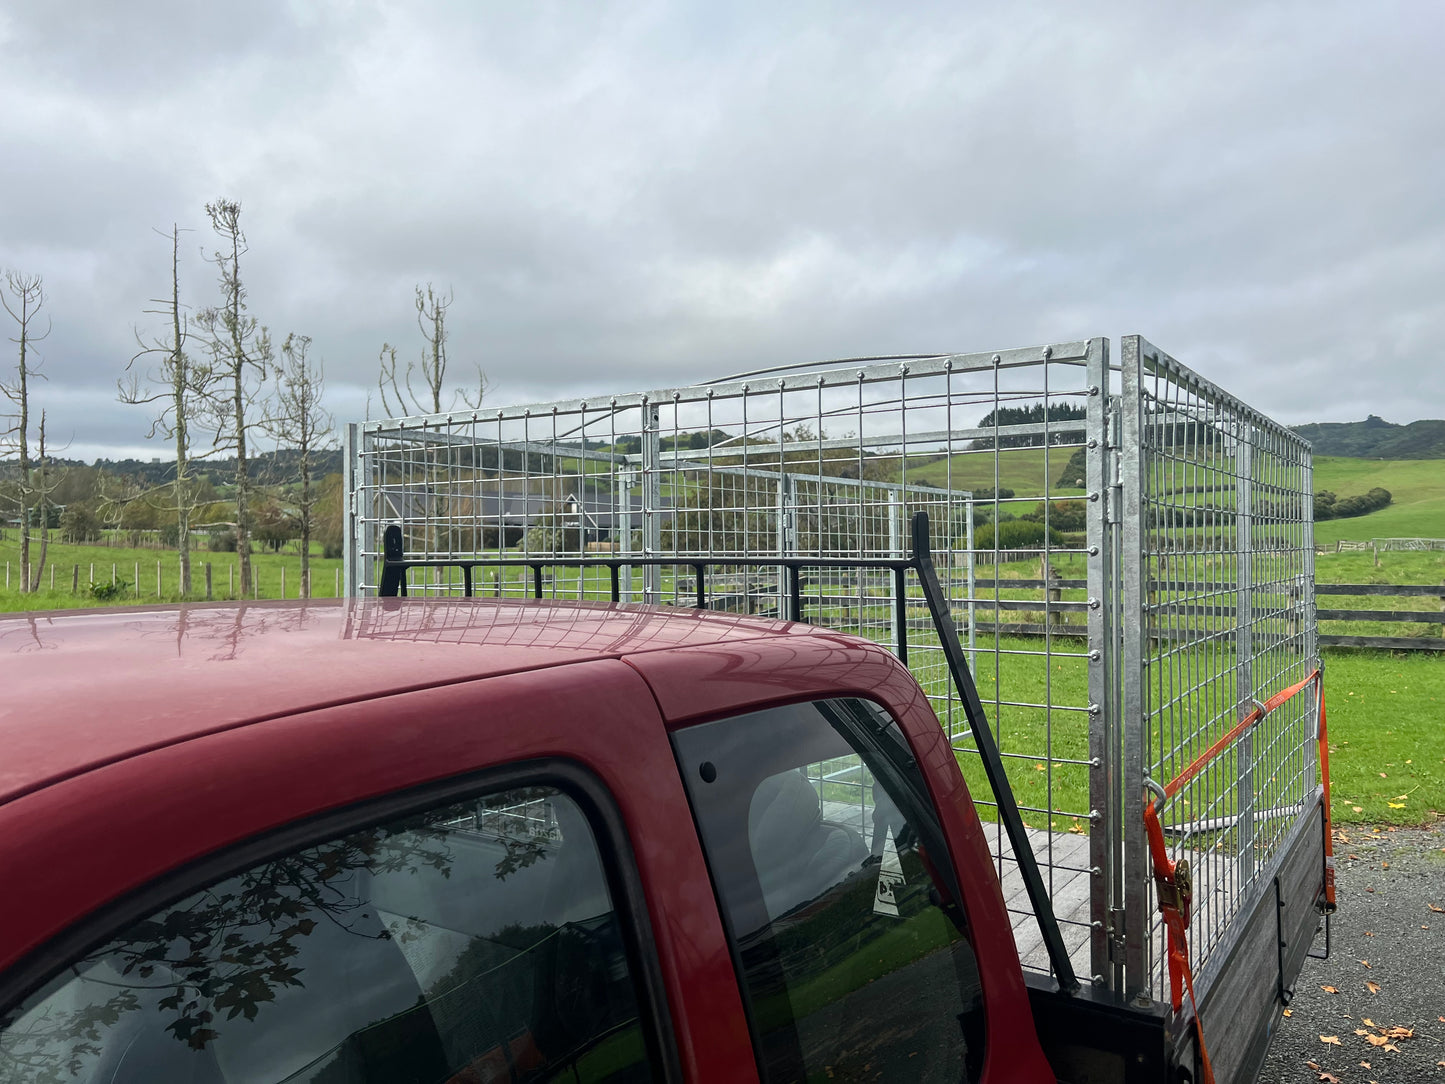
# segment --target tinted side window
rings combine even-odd
[[[21,1081],[190,1082],[472,1082],[550,1080],[627,1081],[652,1079],[622,933],[590,825],[576,801],[552,787],[525,787],[450,805],[282,855],[198,892],[136,924],[69,969],[0,1024],[0,1079]]]
[[[855,701],[835,701],[770,710],[686,728],[673,737],[741,974],[761,1070],[767,1081],[836,1080],[960,1081],[979,1077],[983,1052],[983,1008],[976,963],[957,900],[956,880],[928,797],[897,725],[871,705]]]

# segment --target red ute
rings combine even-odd
[[[379,599],[18,616],[0,620],[6,690],[0,720],[0,1079],[150,1081],[890,1080],[1052,1081],[1040,1050],[1005,909],[973,805],[938,721],[906,667],[874,644],[802,625],[703,612],[565,604]]]

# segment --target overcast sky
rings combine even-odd
[[[153,230],[183,226],[183,303],[217,303],[207,200],[239,199],[251,250],[242,265],[252,313],[281,339],[290,330],[312,335],[339,421],[363,416],[383,340],[419,352],[411,294],[417,281],[451,289],[452,366],[483,365],[494,405],[672,386],[773,364],[889,352],[968,351],[1136,332],[1283,422],[1445,416],[1445,141],[1445,3],[1421,2],[1136,4],[599,3],[252,2],[0,2],[0,265],[44,276],[54,331],[40,347],[49,381],[35,391],[68,455],[167,455],[163,441],[147,444],[145,411],[116,403],[115,381],[134,352],[135,331],[163,330],[143,309],[168,288],[169,244]]]

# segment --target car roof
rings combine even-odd
[[[682,647],[813,634],[822,631],[803,624],[690,609],[554,601],[409,598],[215,604],[7,615],[0,618],[0,652],[7,689],[0,706],[0,803],[111,762],[202,735],[326,706],[515,672]]]

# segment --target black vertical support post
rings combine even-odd
[[[696,607],[704,610],[707,606],[706,596],[705,563],[698,563],[693,565],[696,578]]]
[[[802,621],[801,569],[795,565],[789,565],[788,572],[790,603],[791,612],[788,618],[793,621]]]
[[[532,564],[534,587],[534,598],[539,600],[543,598],[543,566],[540,564]]]
[[[927,512],[917,511],[912,520],[913,563],[918,572],[930,613],[955,685],[966,714],[996,801],[1000,820],[1004,823],[1060,989],[1072,993],[1079,985],[1019,809],[967,664],[951,614],[932,561]]]
[[[614,563],[609,565],[611,596],[611,602],[615,604],[620,601],[620,566]]]
[[[406,594],[405,566],[400,563],[404,559],[401,526],[392,523],[383,531],[383,561],[378,593],[379,597],[395,597]]]
[[[473,566],[469,565],[461,565],[464,584],[464,597],[473,597]]]
[[[908,643],[906,597],[906,568],[901,567],[893,569],[894,591],[895,624],[897,629],[897,655],[901,662],[908,665]]]

